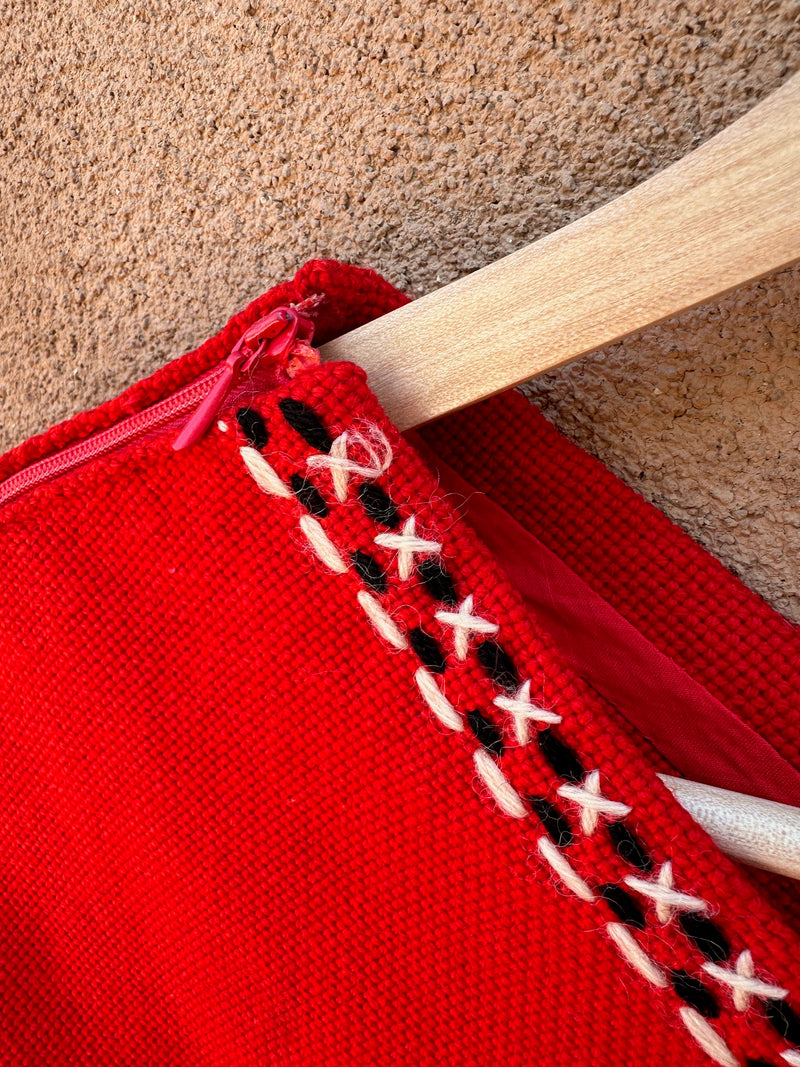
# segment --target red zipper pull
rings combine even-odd
[[[248,328],[242,335],[222,365],[221,373],[204,399],[171,446],[177,451],[190,447],[201,439],[209,429],[218,412],[233,389],[243,377],[265,358],[272,364],[282,364],[289,377],[302,367],[319,362],[319,354],[310,345],[314,329],[314,323],[294,307],[283,306],[275,309]]]

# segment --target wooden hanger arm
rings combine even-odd
[[[619,198],[566,227],[482,269],[324,345],[323,358],[351,360],[367,370],[369,382],[393,422],[403,431],[468,405],[800,259],[800,73],[754,109],[692,153]],[[665,775],[662,779],[679,802],[732,858],[790,877],[800,877],[800,810]]]
[[[800,259],[800,73],[717,136],[626,194],[564,228],[484,268],[322,346],[324,359],[348,359],[362,366],[387,413],[400,429],[410,428],[518,384],[542,372]]]
[[[682,806],[709,834],[721,850],[733,859],[787,877],[800,879],[800,809],[770,801],[662,774],[660,778]]]

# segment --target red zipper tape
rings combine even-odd
[[[275,309],[246,330],[225,360],[164,400],[108,429],[80,441],[12,475],[0,484],[0,506],[18,498],[26,492],[58,477],[85,463],[110,453],[140,436],[166,426],[187,413],[193,412],[189,420],[181,429],[172,446],[178,452],[200,441],[212,424],[216,415],[237,387],[252,379],[257,369],[271,367],[291,379],[299,369],[320,363],[320,353],[310,345],[314,329],[313,321],[302,313],[311,301],[306,301],[298,307],[283,306]]]

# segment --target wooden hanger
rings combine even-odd
[[[798,73],[768,98],[701,147],[612,202],[539,241],[322,346],[323,358],[352,360],[367,371],[370,384],[394,424],[405,430],[517,385],[541,373],[800,260],[800,77]],[[749,864],[800,879],[800,809],[668,776],[660,776],[678,800],[728,854]]]
[[[350,359],[367,370],[371,387],[395,425],[403,431],[506,389],[800,259],[800,73],[735,123],[681,160],[600,209],[514,253],[328,343],[320,348],[324,359]]]

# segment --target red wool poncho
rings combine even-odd
[[[794,804],[800,758],[799,632],[592,457],[569,443],[517,392],[487,401],[404,437],[389,423],[356,365],[295,359],[291,368],[248,365],[195,442],[177,452],[172,444],[246,328],[277,307],[301,304],[319,344],[406,301],[373,271],[316,260],[235,317],[216,337],[112,401],[34,438],[0,459],[0,790],[0,1058],[7,1064],[365,1067],[548,1065],[613,1067],[800,1066],[798,886],[730,862],[673,799],[656,772],[699,774],[731,786],[749,767]],[[598,625],[560,625],[542,600],[559,573],[570,602],[594,605]],[[740,762],[695,708],[762,754]],[[656,694],[638,700],[647,725],[634,725],[623,691],[631,678]],[[512,545],[542,552],[539,577],[518,576]],[[479,491],[494,511],[480,540],[469,520]],[[692,695],[674,699],[679,675]]]

